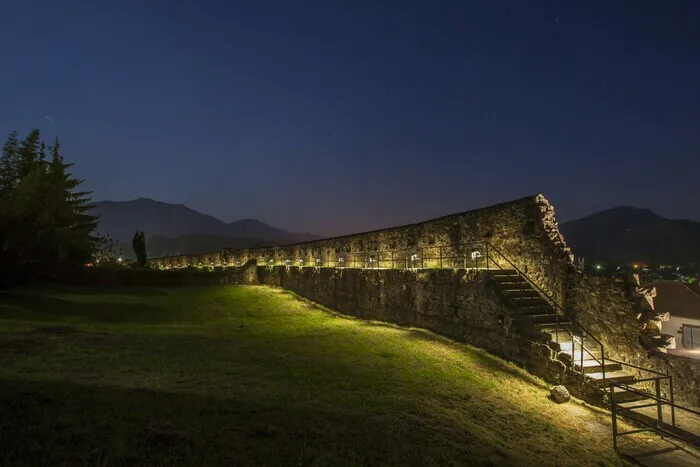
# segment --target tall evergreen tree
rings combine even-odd
[[[94,207],[90,203],[90,193],[78,190],[83,181],[72,176],[69,170],[72,164],[65,163],[60,153],[60,143],[58,139],[48,147],[51,160],[46,162],[46,145],[41,141],[39,130],[32,130],[20,144],[16,132],[11,133],[3,147],[3,154],[0,160],[0,248],[0,260],[23,263],[41,261],[67,261],[82,262],[91,257],[94,240],[92,233],[97,224],[97,218],[88,213]]]
[[[19,167],[20,147],[18,137],[18,132],[15,130],[10,133],[3,146],[2,155],[0,158],[0,194],[4,191],[15,187],[19,180]]]
[[[47,172],[48,180],[47,193],[51,193],[52,202],[50,215],[57,247],[57,259],[63,260],[68,259],[83,261],[89,258],[96,239],[92,234],[98,223],[98,217],[89,214],[90,210],[94,208],[90,198],[91,192],[78,190],[84,181],[73,177],[69,170],[74,165],[65,162],[60,153],[61,143],[57,137],[49,149],[51,157]]]
[[[22,142],[20,146],[18,166],[18,174],[20,179],[27,176],[40,165],[41,161],[40,158],[41,142],[39,129],[33,129]]]
[[[137,264],[143,268],[146,264],[147,257],[146,248],[146,244],[145,235],[143,231],[139,231],[137,230],[134,235],[132,239],[132,246],[137,257]]]

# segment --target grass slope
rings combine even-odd
[[[365,464],[550,465],[617,465],[620,461],[610,447],[609,415],[575,402],[559,406],[547,399],[547,387],[534,377],[478,349],[454,343],[424,331],[350,319],[325,311],[284,291],[260,287],[177,289],[63,289],[23,291],[0,299],[0,457],[6,465],[214,465],[255,464],[334,465]]]

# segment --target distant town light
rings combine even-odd
[[[117,261],[120,263],[123,261],[122,257],[119,257]]]
[[[603,267],[599,264],[598,263],[595,267],[596,270],[601,270],[602,268]]]

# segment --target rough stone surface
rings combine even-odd
[[[697,366],[682,357],[669,356],[649,358],[649,350],[665,345],[663,340],[648,323],[660,319],[653,311],[653,291],[640,289],[638,282],[586,275],[574,267],[572,254],[558,229],[553,208],[542,195],[538,195],[490,207],[448,216],[416,224],[292,245],[243,250],[227,250],[208,254],[151,259],[151,264],[166,269],[221,265],[232,272],[216,279],[221,283],[268,284],[282,287],[350,315],[427,328],[447,336],[473,344],[521,364],[538,376],[566,385],[579,397],[589,396],[587,386],[580,390],[574,375],[569,374],[567,363],[536,335],[531,335],[486,282],[483,275],[474,273],[473,268],[485,267],[486,254],[471,260],[472,251],[483,252],[487,241],[491,266],[513,267],[506,258],[568,312],[605,346],[605,356],[673,375],[677,399],[695,407],[700,406]],[[647,378],[651,374],[626,367],[629,371]],[[193,276],[171,280],[203,280]],[[411,265],[415,270],[392,269]]]
[[[254,259],[261,265],[376,267],[386,268],[412,266],[419,268],[456,268],[485,266],[485,250],[481,249],[481,256],[472,260],[471,255],[476,243],[487,242],[511,261],[538,285],[554,298],[561,301],[567,264],[571,268],[571,256],[557,227],[553,208],[541,194],[498,205],[443,217],[416,224],[285,246],[238,250],[229,250],[200,255],[154,258],[149,260],[155,267],[176,268],[206,266],[241,266]],[[489,253],[494,261],[504,267],[511,267],[495,249]],[[414,254],[417,259],[412,263],[411,258]]]
[[[648,359],[647,364],[651,369],[670,375],[673,379],[675,403],[691,407],[700,407],[700,360],[680,356],[664,354],[659,352]],[[668,384],[663,384],[661,388],[663,397],[669,397]]]
[[[550,389],[550,394],[553,400],[558,403],[564,403],[570,400],[571,396],[569,392],[565,386],[561,385],[557,385]]]
[[[255,283],[282,287],[323,305],[346,314],[366,319],[378,320],[428,329],[451,338],[486,349],[495,354],[525,365],[530,363],[530,355],[525,339],[514,329],[510,311],[499,299],[494,289],[487,285],[485,273],[440,269],[420,271],[389,269],[384,270],[323,268],[275,267],[258,266]]]

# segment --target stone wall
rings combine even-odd
[[[605,346],[607,356],[613,356],[617,359],[640,365],[647,360],[647,352],[639,342],[639,325],[636,317],[639,309],[639,299],[632,296],[629,286],[625,281],[614,278],[588,275],[575,271],[568,275],[566,281],[564,307],[571,315]]]
[[[539,335],[527,333],[517,321],[517,316],[500,298],[495,289],[488,284],[488,277],[484,272],[446,269],[427,270],[306,268],[277,266],[273,267],[259,266],[253,283],[282,287],[339,312],[369,320],[377,320],[427,329],[456,340],[476,346],[514,362],[553,382],[560,382],[566,369],[563,363],[556,361],[552,352],[546,344],[538,341]]]
[[[558,230],[553,208],[541,194],[506,203],[405,226],[285,246],[242,250],[229,250],[201,255],[158,258],[150,260],[154,266],[166,269],[206,266],[218,266],[241,271],[240,275],[231,278],[229,282],[258,283],[280,286],[341,312],[356,316],[427,328],[439,333],[483,348],[518,363],[549,380],[565,380],[567,376],[563,364],[555,359],[551,349],[532,335],[517,335],[513,317],[485,284],[485,276],[480,273],[488,256],[491,266],[516,267],[549,295],[606,346],[606,356],[642,367],[650,367],[679,376],[693,374],[695,365],[668,357],[650,360],[646,349],[640,345],[640,297],[633,294],[631,284],[612,278],[585,275],[575,270],[571,253]],[[680,400],[697,402],[697,386],[673,379]]]
[[[647,363],[648,367],[660,372],[669,374],[673,379],[675,401],[679,404],[694,408],[700,407],[700,360],[679,356],[658,353],[648,359]],[[668,394],[663,394],[668,398]]]
[[[564,281],[572,263],[572,258],[557,227],[553,208],[542,195],[537,195],[485,208],[447,216],[415,224],[292,245],[253,249],[229,250],[200,255],[157,258],[149,260],[154,266],[168,269],[192,266],[240,266],[253,259],[260,265],[329,266],[396,268],[411,267],[422,268],[448,268],[485,267],[486,241],[494,248],[489,254],[500,266],[511,267],[504,258],[505,256],[556,300],[562,300]],[[480,255],[473,259],[475,251]]]

